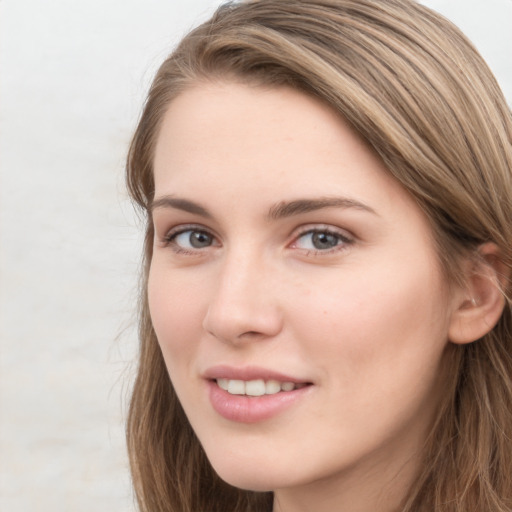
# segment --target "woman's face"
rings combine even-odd
[[[424,439],[444,388],[440,370],[446,346],[453,301],[443,280],[427,220],[413,200],[387,172],[382,162],[334,112],[313,98],[287,88],[264,88],[228,83],[195,86],[172,101],[164,119],[155,153],[154,248],[149,279],[149,301],[152,320],[174,388],[196,433],[217,473],[232,485],[256,490],[291,489],[321,482],[347,482],[356,475],[373,480],[393,475],[411,462]]]

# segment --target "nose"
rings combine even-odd
[[[283,319],[276,292],[275,274],[257,258],[249,259],[243,256],[228,258],[223,263],[203,321],[203,328],[220,341],[236,345],[250,341],[270,339],[275,336],[281,331]]]

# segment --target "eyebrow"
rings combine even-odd
[[[194,214],[202,216],[206,218],[212,218],[211,213],[207,209],[196,203],[192,201],[183,198],[179,198],[172,196],[164,196],[153,201],[150,206],[150,212],[152,212],[156,209],[165,208],[172,208],[185,211]]]
[[[277,220],[283,218],[310,212],[327,208],[342,208],[344,209],[353,208],[378,215],[374,209],[369,206],[354,199],[343,197],[319,197],[321,198],[303,199],[299,199],[288,202],[282,202],[270,208],[268,215],[268,220]]]
[[[272,221],[323,209],[328,208],[352,208],[378,215],[376,211],[369,206],[354,199],[343,197],[322,197],[318,198],[307,198],[288,201],[283,201],[271,207],[268,212],[267,219]],[[181,210],[207,218],[213,218],[212,214],[205,208],[197,203],[187,199],[167,195],[159,198],[153,201],[150,206],[151,213],[156,209],[165,208],[171,208]]]

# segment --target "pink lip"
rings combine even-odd
[[[279,414],[299,401],[311,391],[312,386],[308,385],[292,391],[254,397],[250,397],[243,395],[232,395],[218,386],[215,379],[252,380],[260,379],[267,380],[276,380],[280,382],[306,383],[306,381],[288,376],[266,369],[255,367],[236,368],[225,366],[216,366],[207,370],[203,375],[207,382],[209,398],[213,408],[218,414],[228,420],[243,423],[255,423],[269,419]]]
[[[280,382],[292,382],[296,384],[301,383],[308,383],[309,381],[280,373],[275,371],[260,367],[254,366],[238,367],[240,368],[224,365],[218,365],[207,369],[202,375],[206,379],[212,380],[221,378],[233,380],[245,380],[245,381],[258,379],[269,380],[276,380]]]

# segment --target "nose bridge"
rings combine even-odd
[[[227,252],[221,261],[217,280],[204,321],[204,328],[216,337],[225,341],[237,342],[250,337],[266,338],[276,335],[281,327],[281,318],[276,295],[272,293],[273,271],[270,265],[259,251],[245,247],[242,251],[234,249]]]

